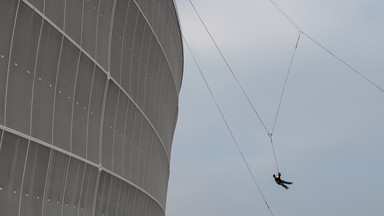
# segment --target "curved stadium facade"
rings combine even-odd
[[[181,85],[183,65],[183,50],[179,25],[173,0],[0,0],[0,203],[0,215],[8,216],[65,215],[145,215],[163,216],[165,212],[171,148],[178,112],[178,97]]]

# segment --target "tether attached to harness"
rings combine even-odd
[[[272,137],[272,133],[268,133],[268,135],[270,139],[271,144],[274,156],[274,158],[277,170],[278,174],[280,172],[279,169],[279,168],[276,155],[274,146]]]

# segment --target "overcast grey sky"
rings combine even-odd
[[[239,89],[192,8],[187,0],[176,0],[183,32],[224,113],[235,136],[275,216],[381,215],[384,201],[384,94],[346,67],[307,38],[302,36],[294,59],[274,135],[276,153],[283,179],[295,182],[288,191],[274,183],[272,175],[276,170],[272,151],[267,134]],[[173,144],[166,216],[197,216],[270,215],[237,150],[188,50],[184,46],[185,56],[184,76],[179,105],[179,117]],[[267,127],[271,129],[290,60],[298,35],[297,31],[272,4],[269,0],[192,0]],[[379,0],[278,0],[280,5],[304,31],[380,86],[384,88],[384,2]]]

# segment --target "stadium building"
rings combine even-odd
[[[0,203],[0,216],[75,215],[140,215],[163,216],[165,212],[171,149],[178,113],[178,99],[183,73],[183,49],[177,13],[173,0],[0,0]]]

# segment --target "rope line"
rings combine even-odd
[[[372,81],[356,69],[337,56],[332,52],[324,46],[318,42],[313,38],[304,32],[301,33],[306,36],[309,39],[319,46],[321,48],[338,60],[340,62],[349,68],[358,75],[370,83],[382,92],[384,93],[384,89],[379,86],[374,82]]]
[[[300,32],[301,32],[301,28],[293,21],[293,19],[288,16],[288,15],[279,4],[276,4],[278,3],[274,0],[270,0],[271,3],[279,10],[292,25]]]
[[[282,8],[283,7],[279,6],[275,0],[269,0],[284,16],[299,32],[305,36],[310,40],[316,44],[321,48],[347,67],[361,77],[367,81],[379,90],[384,93],[384,89],[382,88],[374,82],[360,72],[349,64],[336,55],[323,45],[317,41],[309,35],[302,30],[293,20]]]
[[[213,100],[230,134],[234,142],[234,143],[238,150],[246,166],[248,171],[252,178],[254,183],[255,184],[271,215],[272,216],[273,216],[273,213],[258,183],[257,182],[255,177],[251,170],[247,161],[236,139],[235,138],[233,133],[216,99],[210,87],[209,86],[207,81],[195,57],[192,52],[192,51],[187,42],[184,36],[182,35],[184,41],[194,61],[195,65],[196,65],[201,76]]]
[[[209,30],[199,13],[194,5],[191,0],[189,0],[189,1],[191,5],[198,17],[215,46],[222,58],[231,73],[246,99],[265,130],[267,134],[270,139],[275,162],[277,171],[279,172],[279,168],[275,150],[272,138],[272,136],[276,123],[278,115],[281,105],[285,90],[289,75],[292,64],[297,48],[301,34],[301,31],[299,31],[299,35],[296,42],[295,48],[293,53],[285,80],[279,103],[275,117],[273,125],[272,132],[270,133],[251,101],[248,96],[231,67],[228,62]],[[280,10],[285,14],[282,9]],[[276,6],[278,6],[277,3]]]
[[[276,124],[278,116],[282,101],[286,87],[289,75],[290,75],[290,73],[293,61],[297,50],[299,41],[301,36],[301,32],[299,32],[299,33],[294,50],[293,54],[292,55],[288,69],[285,80],[283,88],[281,93],[278,107],[276,113],[272,129],[271,133],[271,137],[274,132],[274,131]]]
[[[273,141],[272,134],[269,134],[270,141],[272,148],[274,156],[276,166],[277,170],[277,174],[278,173],[280,172],[278,164],[276,155],[274,146]]]
[[[272,149],[274,157],[276,168],[278,174],[280,172],[279,168],[276,154],[272,136],[273,136],[274,131],[276,124],[279,112],[282,102],[288,80],[288,76],[289,77],[292,65],[298,46],[301,35],[302,32],[299,32],[299,33],[294,50],[291,58],[290,62],[285,79],[284,85],[281,93],[279,103],[274,120],[274,121],[271,133],[268,133],[268,137],[269,136]]]
[[[233,71],[225,57],[217,44],[215,40],[208,29],[194,5],[191,1],[192,0],[189,0],[189,1],[195,12],[198,16],[205,29],[209,35],[214,44],[216,48],[220,54],[223,60],[230,71],[232,75],[236,81],[238,85],[242,91],[248,102],[252,108],[257,117],[268,135],[269,132],[267,128],[262,120],[260,116],[251,102],[248,96],[243,88],[240,83],[237,77]]]
[[[294,58],[297,50],[298,44],[302,33],[299,29],[299,34],[296,43],[294,51],[292,55],[291,59],[285,80],[282,92],[280,96],[279,104],[276,113],[274,120],[273,126],[271,131],[270,133],[260,116],[241,84],[231,67],[228,62],[226,58],[219,47],[209,30],[199,13],[194,5],[191,0],[189,0],[189,2],[194,10],[205,29],[215,46],[224,62],[231,73],[237,84],[241,90],[248,103],[251,107],[253,111],[262,125],[271,141],[272,148],[275,161],[276,167],[279,173],[279,168],[275,151],[274,145],[272,139],[272,135],[274,131],[278,116],[282,101],[290,72],[293,61]],[[288,16],[277,4],[273,2],[285,16],[289,19],[291,23],[298,27]]]

